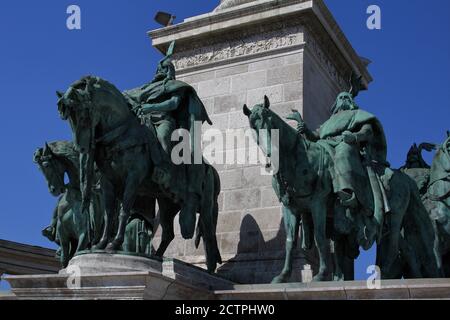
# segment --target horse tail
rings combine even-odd
[[[216,229],[218,221],[219,212],[219,208],[218,199],[221,192],[221,184],[220,177],[217,171],[214,167],[211,166],[212,171],[214,176],[214,188],[215,194],[214,198],[213,217],[214,231],[214,235],[216,235]],[[216,259],[219,264],[222,264],[222,258],[219,250],[217,244],[217,239],[216,241]]]
[[[423,276],[429,278],[438,278],[442,276],[442,264],[439,250],[437,233],[432,220],[422,201],[421,197],[414,181],[411,181],[411,192],[410,201],[408,209],[408,215],[404,220],[404,236],[411,246],[417,252],[417,256]]]
[[[212,179],[206,182],[213,186],[212,195],[212,205],[206,205],[201,214],[199,223],[197,224],[195,242],[196,249],[199,247],[201,238],[209,244],[206,248],[205,246],[208,262],[208,270],[213,272],[213,264],[222,263],[222,259],[218,248],[216,236],[216,231],[218,219],[219,208],[218,203],[218,199],[221,187],[219,174],[213,166],[206,164],[206,179]],[[210,228],[210,230],[204,230],[204,228]],[[204,215],[210,216],[208,218]]]

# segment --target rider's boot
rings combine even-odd
[[[193,193],[189,193],[185,204],[181,211],[179,220],[181,233],[184,239],[191,239],[194,237],[196,221],[196,214],[198,211],[200,202],[200,198],[197,194]]]

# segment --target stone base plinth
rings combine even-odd
[[[202,269],[174,259],[156,260],[142,257],[102,253],[104,254],[87,254],[75,257],[70,263],[69,267],[54,275],[6,276],[2,278],[10,282],[12,294],[0,296],[0,300],[24,299],[29,300],[132,300],[341,300],[384,299],[450,299],[450,279],[383,280],[379,289],[370,289],[365,281],[337,282],[248,285],[238,285],[215,275],[211,275]],[[75,276],[80,275],[78,284]]]
[[[309,283],[299,283],[268,285],[235,285],[232,290],[215,290],[214,297],[221,300],[389,300],[400,299],[404,300],[415,299],[441,299],[450,300],[450,279],[420,279],[416,280],[397,280],[381,281],[381,289],[369,289],[365,281],[337,282]]]
[[[86,254],[74,258],[67,269],[63,270],[57,275],[9,276],[3,278],[11,284],[12,292],[18,299],[35,300],[90,300],[94,299],[105,300],[115,299],[120,300],[124,299],[137,300],[182,300],[213,299],[214,290],[232,289],[233,283],[208,273],[201,269],[173,259],[169,259],[160,261],[141,257],[110,254]],[[75,281],[78,271],[80,282]]]

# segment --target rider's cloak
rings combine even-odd
[[[206,122],[212,126],[212,122],[207,113],[206,108],[193,87],[183,81],[175,80],[166,80],[160,81],[152,82],[141,87],[123,92],[125,96],[133,108],[134,108],[143,104],[149,104],[161,102],[167,100],[176,95],[182,97],[182,102],[180,106],[176,111],[172,113],[176,120],[179,127],[190,129],[190,116],[193,115],[196,122],[197,121]]]
[[[320,134],[320,139],[327,139],[333,137],[341,136],[344,131],[357,132],[366,124],[371,124],[374,136],[369,146],[364,147],[370,147],[370,150],[365,150],[370,153],[371,160],[376,160],[382,164],[386,164],[387,152],[387,146],[386,139],[383,128],[379,120],[372,114],[360,109],[356,109],[354,110],[346,110],[333,115],[332,117],[321,126],[319,130]]]

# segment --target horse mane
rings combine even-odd
[[[88,75],[83,77],[72,84],[71,87],[78,90],[86,90],[88,86],[93,86],[99,90],[107,91],[115,96],[115,98],[120,99],[127,105],[127,102],[121,91],[114,85],[110,82],[97,76]]]
[[[77,151],[75,146],[73,142],[67,141],[57,141],[48,144],[53,154],[59,158],[61,158],[70,161],[77,169],[79,166],[79,152]]]

